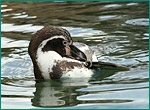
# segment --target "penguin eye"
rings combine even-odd
[[[67,46],[65,45],[67,45],[67,41],[63,41],[63,45]]]

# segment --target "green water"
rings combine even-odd
[[[83,109],[81,108],[90,109],[149,109],[149,2],[128,1],[124,2],[115,1],[83,2],[46,2],[42,1],[35,2],[29,1],[17,2],[1,2],[1,105],[3,109],[29,108],[69,108],[76,109],[74,108]],[[33,72],[33,68],[32,63],[27,51],[28,44],[33,33],[47,25],[52,25],[66,28],[71,34],[74,41],[86,43],[95,51],[99,61],[104,61],[124,65],[130,67],[130,71],[119,71],[112,69],[96,69],[93,77],[85,79],[73,79],[53,80],[42,82],[35,82]]]

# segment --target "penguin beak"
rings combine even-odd
[[[70,45],[65,47],[66,51],[66,55],[69,57],[77,60],[86,62],[87,58],[86,55],[75,46],[74,45]]]

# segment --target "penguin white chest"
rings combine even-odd
[[[53,67],[54,66],[55,66],[57,61],[62,59],[62,58],[59,54],[54,51],[42,52],[43,51],[39,52],[38,51],[37,58],[37,63],[41,71],[44,78],[45,79],[50,79],[50,73],[54,71],[52,69]]]

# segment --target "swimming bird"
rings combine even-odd
[[[90,68],[96,67],[100,67],[98,66],[102,63],[98,61],[93,51],[90,47],[85,44],[81,43],[74,43],[70,34],[66,29],[58,27],[52,26],[48,26],[41,29],[34,34],[31,39],[29,44],[28,51],[29,54],[32,60],[34,69],[34,74],[36,79],[51,79],[70,78],[76,78],[91,77],[93,74],[93,70]],[[112,63],[110,63],[105,64],[108,65]]]

